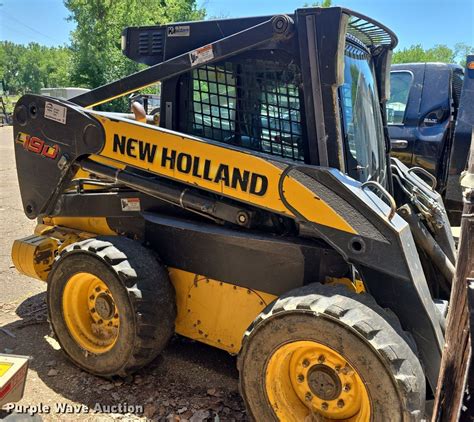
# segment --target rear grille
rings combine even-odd
[[[155,32],[147,31],[138,33],[138,54],[147,56],[163,54],[163,38],[162,33],[157,31]]]
[[[154,54],[158,54],[163,52],[163,44],[162,33],[160,32],[153,32],[152,34],[151,53]]]

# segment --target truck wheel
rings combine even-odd
[[[345,420],[353,422],[380,421],[419,421],[423,415],[425,396],[425,377],[419,361],[415,353],[410,347],[398,321],[393,319],[393,315],[387,316],[369,295],[351,293],[342,286],[325,286],[313,284],[297,289],[281,297],[260,314],[246,333],[238,363],[240,374],[240,387],[249,415],[256,421],[280,420],[285,421],[334,421]]]
[[[100,376],[125,376],[150,362],[163,350],[173,333],[176,314],[175,294],[166,270],[148,250],[133,240],[117,237],[100,237],[74,243],[64,249],[49,274],[47,294],[49,316],[54,332],[61,347],[73,362],[84,370]]]

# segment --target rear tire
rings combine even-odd
[[[259,315],[244,337],[243,345],[238,362],[240,374],[240,387],[249,415],[256,421],[282,420],[287,421],[337,420],[364,421],[418,421],[422,419],[425,399],[425,377],[419,361],[397,319],[390,316],[367,294],[355,294],[340,286],[327,286],[312,284],[292,291],[278,299]]]
[[[74,243],[64,249],[49,274],[47,295],[49,316],[56,337],[63,350],[74,363],[86,371],[102,376],[125,376],[137,370],[151,361],[162,351],[173,334],[176,314],[175,294],[166,270],[148,250],[135,241],[119,237],[99,237]]]

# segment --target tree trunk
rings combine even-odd
[[[472,350],[471,342],[474,332],[474,190],[472,186],[472,178],[474,178],[474,130],[471,139],[471,147],[467,174],[463,178],[462,185],[469,185],[469,176],[471,188],[464,186],[464,195],[465,199],[461,224],[461,231],[458,250],[458,257],[455,277],[453,281],[447,320],[446,339],[436,393],[432,422],[445,421],[454,422],[460,419],[471,420],[467,414],[473,411],[473,404],[464,409],[461,414],[466,389]],[[469,391],[474,391],[474,380],[470,379]]]

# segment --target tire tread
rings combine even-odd
[[[241,373],[247,345],[260,326],[271,319],[292,312],[308,312],[315,315],[322,314],[339,321],[358,333],[365,339],[384,361],[392,374],[395,383],[402,392],[406,414],[404,421],[420,421],[421,415],[419,404],[424,402],[425,396],[425,381],[424,374],[413,343],[408,335],[404,332],[398,319],[392,311],[386,312],[369,294],[359,294],[349,291],[345,286],[325,286],[317,282],[294,290],[277,299],[260,314],[244,335],[241,352],[238,359],[238,368]],[[245,397],[242,390],[242,382],[240,382],[241,393]]]
[[[84,240],[72,244],[63,249],[56,259],[56,262],[73,253],[83,252],[91,254],[105,263],[112,269],[123,284],[134,307],[137,325],[136,338],[129,360],[116,375],[125,377],[153,360],[163,349],[174,332],[174,322],[176,315],[176,306],[174,290],[163,267],[150,252],[136,242],[127,238],[111,236],[107,236]],[[168,307],[168,312],[159,311],[159,307]],[[163,315],[169,316],[163,320]]]

